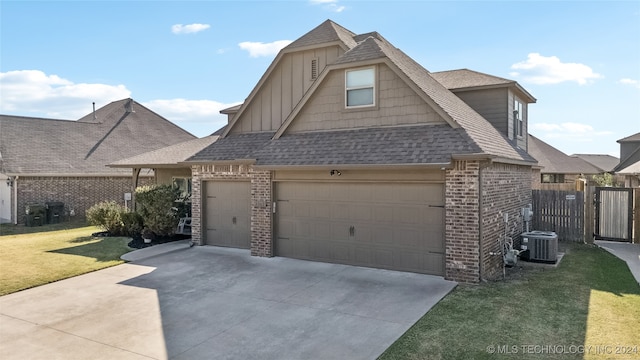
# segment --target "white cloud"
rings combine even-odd
[[[43,116],[64,119],[77,119],[91,112],[92,108],[92,102],[96,101],[96,107],[101,107],[112,101],[119,100],[130,97],[131,93],[124,85],[113,85],[94,83],[76,83],[55,75],[49,75],[39,70],[18,70],[0,73],[0,112],[16,114],[43,114],[33,116]]]
[[[227,124],[227,115],[219,114],[220,110],[240,104],[242,102],[231,103],[227,104],[211,100],[191,100],[178,98],[176,99],[168,99],[154,100],[141,103],[145,106],[181,127],[199,137],[208,135]]]
[[[345,10],[347,8],[346,7],[338,4],[339,0],[309,0],[310,5],[320,5],[326,10],[334,12],[339,13]]]
[[[529,53],[527,60],[513,64],[511,68],[518,71],[510,73],[511,76],[523,76],[524,80],[531,83],[544,85],[545,84],[557,84],[563,82],[576,82],[581,85],[587,84],[595,79],[603,78],[603,76],[594,72],[589,66],[578,63],[562,63],[558,57],[554,56],[545,57],[537,53]]]
[[[251,57],[263,57],[276,55],[280,50],[290,44],[293,41],[287,40],[279,40],[270,43],[254,42],[242,42],[237,45],[242,49],[248,51]]]
[[[566,122],[562,123],[536,123],[530,125],[532,132],[544,133],[541,137],[548,138],[561,138],[567,140],[588,142],[593,140],[597,137],[614,134],[610,131],[600,131],[593,128],[593,126],[586,124],[570,122]]]
[[[196,33],[207,29],[210,28],[210,24],[205,24],[193,23],[195,24],[190,24],[186,25],[178,24],[173,25],[171,29],[174,34],[183,34]]]
[[[624,78],[617,81],[621,84],[628,85],[634,86],[632,87],[640,88],[640,81],[632,79],[626,78]]]

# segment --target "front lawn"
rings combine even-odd
[[[99,230],[95,227],[89,226],[77,227],[67,224],[56,224],[53,231],[42,231],[51,229],[40,227],[28,228],[3,226],[0,240],[0,296],[14,292],[82,274],[123,263],[119,256],[132,250],[127,247],[128,238],[120,237],[94,237],[90,235]],[[4,235],[8,232],[15,233],[12,235]],[[42,232],[30,232],[38,230]]]
[[[602,249],[584,244],[567,244],[565,257],[557,269],[542,268],[514,270],[507,280],[474,286],[459,286],[431,310],[385,352],[379,359],[506,359],[510,358],[527,359],[623,359],[640,358],[640,288],[625,263]]]

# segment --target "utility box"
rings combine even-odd
[[[548,263],[557,263],[558,245],[558,237],[555,232],[545,231],[529,231],[521,234],[521,250],[529,256],[520,256],[523,260]]]
[[[41,204],[29,204],[25,206],[26,220],[26,225],[31,227],[36,226],[41,226],[46,224],[46,210],[45,205]]]
[[[47,223],[50,224],[60,223],[62,221],[64,213],[64,202],[46,202],[45,205],[47,212]]]

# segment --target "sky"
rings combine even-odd
[[[226,117],[218,111],[244,101],[282,47],[329,19],[358,34],[376,31],[431,72],[465,68],[515,80],[538,100],[529,106],[529,132],[567,154],[585,153],[619,155],[619,139],[640,132],[640,1],[357,1],[335,0],[257,1],[0,1],[0,114],[75,120],[92,112],[92,101],[99,107],[129,96],[198,137],[209,135],[226,123]]]

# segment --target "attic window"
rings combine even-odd
[[[318,73],[318,58],[315,58],[311,60],[311,75],[310,79],[313,80],[317,79]]]
[[[346,82],[346,87],[345,102],[347,108],[361,107],[374,105],[374,93],[375,75],[374,68],[365,68],[367,69],[349,70],[345,72]]]

